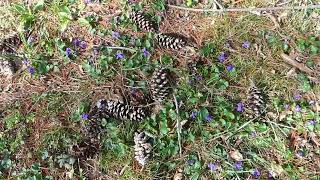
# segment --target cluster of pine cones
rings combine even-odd
[[[120,101],[101,99],[99,99],[89,114],[90,118],[85,126],[82,127],[82,133],[87,137],[91,139],[97,139],[103,131],[102,121],[105,119],[112,118],[119,120],[127,120],[136,122],[140,122],[146,119],[150,114],[152,106],[143,107],[133,106]],[[150,81],[150,95],[151,99],[150,103],[158,102],[159,103],[163,101],[169,97],[171,93],[170,73],[169,69],[161,67],[157,67],[154,71]],[[150,156],[152,146],[149,141],[149,137],[143,132],[139,131],[135,133],[134,140],[134,144],[135,158],[140,165],[144,166],[148,160]]]
[[[163,33],[159,32],[159,29],[154,21],[153,21],[144,13],[140,11],[136,12],[137,11],[134,11],[130,13],[130,19],[136,24],[139,29],[143,31],[152,32],[156,33],[155,38],[157,42],[160,47],[161,48],[173,50],[179,50],[187,46],[188,44],[188,38],[182,35],[173,33]]]

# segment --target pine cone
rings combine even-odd
[[[125,104],[121,102],[111,100],[107,100],[101,99],[103,100],[99,100],[97,104],[98,109],[101,111],[105,112],[106,115],[111,117],[123,120],[141,121],[144,120],[146,118],[148,113],[147,112],[145,109],[138,107],[130,106]]]
[[[169,95],[171,90],[169,84],[169,73],[168,69],[162,68],[157,68],[154,72],[152,77],[151,84],[151,90],[152,98],[153,100],[161,102],[162,101]]]
[[[80,131],[81,131],[82,135],[83,133],[85,137],[96,139],[104,130],[103,126],[102,125],[102,119],[89,119],[87,124],[83,124]]]
[[[265,113],[266,105],[266,100],[261,90],[256,87],[254,85],[249,88],[248,93],[247,101],[245,111],[245,115],[250,118],[255,118],[259,117]]]
[[[0,43],[0,53],[5,54],[11,54],[15,52],[18,47],[22,44],[22,42],[18,33],[14,33],[16,34],[10,36],[6,38],[1,40]]]
[[[159,31],[158,30],[158,29],[155,23],[152,21],[145,15],[141,12],[137,12],[133,11],[135,12],[130,13],[130,18],[138,27],[139,28],[144,31],[153,32]]]
[[[152,146],[151,145],[148,141],[149,137],[143,132],[135,132],[134,139],[134,144],[135,142],[134,149],[135,159],[136,159],[141,166],[147,165],[146,164],[149,159],[151,155]]]
[[[84,140],[71,146],[70,150],[70,154],[74,156],[83,161],[85,161],[89,158],[94,158],[95,155],[98,154],[101,148],[101,144],[100,141],[93,139],[86,139],[88,140]]]
[[[156,39],[160,47],[163,48],[174,50],[178,50],[186,46],[188,41],[188,39],[186,37],[179,35],[171,33],[160,33],[156,35]]]
[[[0,59],[0,74],[7,76],[11,76],[12,75],[16,72],[17,68],[17,66],[14,61],[8,60],[3,60],[1,57]]]

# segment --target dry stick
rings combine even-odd
[[[137,52],[133,49],[124,47],[107,46],[104,47],[106,48],[113,49],[124,50],[133,52]]]
[[[235,8],[217,9],[202,9],[190,8],[178,6],[172,5],[168,5],[168,7],[173,8],[189,11],[200,12],[243,12],[262,11],[269,11],[288,10],[300,10],[313,9],[320,8],[320,5],[316,5],[300,6],[288,6],[272,7],[254,8]]]
[[[300,63],[296,61],[289,56],[283,53],[282,52],[281,57],[282,57],[284,61],[293,66],[299,69],[299,70],[304,72],[310,75],[313,75],[314,73],[313,71],[302,63]]]
[[[177,132],[178,136],[179,150],[179,154],[181,158],[182,153],[181,138],[181,133],[180,135],[181,131],[180,119],[179,119],[180,117],[179,112],[179,108],[177,100],[175,94],[174,96],[174,100],[176,108],[177,118]]]

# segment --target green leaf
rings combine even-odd
[[[37,12],[43,9],[44,7],[44,0],[39,0],[36,5],[35,5],[33,10],[36,12]]]
[[[313,45],[311,45],[310,48],[310,52],[313,56],[314,55],[318,54],[318,47],[317,47]]]
[[[83,18],[79,18],[78,21],[80,25],[86,26],[90,26],[90,23],[87,19]]]
[[[160,121],[160,130],[161,134],[166,135],[169,131],[167,123],[167,122],[166,118],[165,120]]]
[[[14,7],[13,10],[18,13],[20,14],[24,14],[28,12],[27,11],[25,7],[25,6],[18,4],[16,4],[12,7]]]

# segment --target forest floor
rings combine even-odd
[[[19,31],[23,43],[17,50],[17,55],[9,57],[23,64],[12,77],[0,76],[0,177],[4,179],[171,179],[179,180],[178,176],[183,176],[187,179],[318,179],[320,175],[320,88],[319,84],[320,58],[320,9],[205,13],[188,11],[165,5],[164,1],[104,0],[100,2],[73,0],[31,1],[14,0],[9,2],[0,2],[0,38],[3,39]],[[142,122],[123,121],[112,118],[104,118],[101,125],[103,130],[96,138],[101,147],[97,150],[82,144],[88,140],[80,130],[90,119],[90,110],[100,98],[124,101],[134,106],[143,101],[149,89],[150,79],[156,66],[167,67],[174,75],[174,83],[170,97],[156,106],[151,115]],[[128,19],[129,11],[141,9],[159,24],[159,32],[180,34],[192,40],[193,47],[185,51],[164,50],[157,45],[152,32],[143,32]],[[175,6],[209,9],[218,7],[233,8],[317,5],[320,1],[302,0],[285,1],[235,0],[222,0],[216,5],[210,1],[177,1],[167,2]],[[134,159],[134,132],[139,129],[151,137],[152,147],[150,161],[142,168]],[[253,119],[245,116],[245,105],[248,101],[248,88],[256,84],[265,96],[265,114]],[[22,36],[25,28],[32,29],[30,37]],[[188,62],[196,63],[196,69],[191,74]]]

